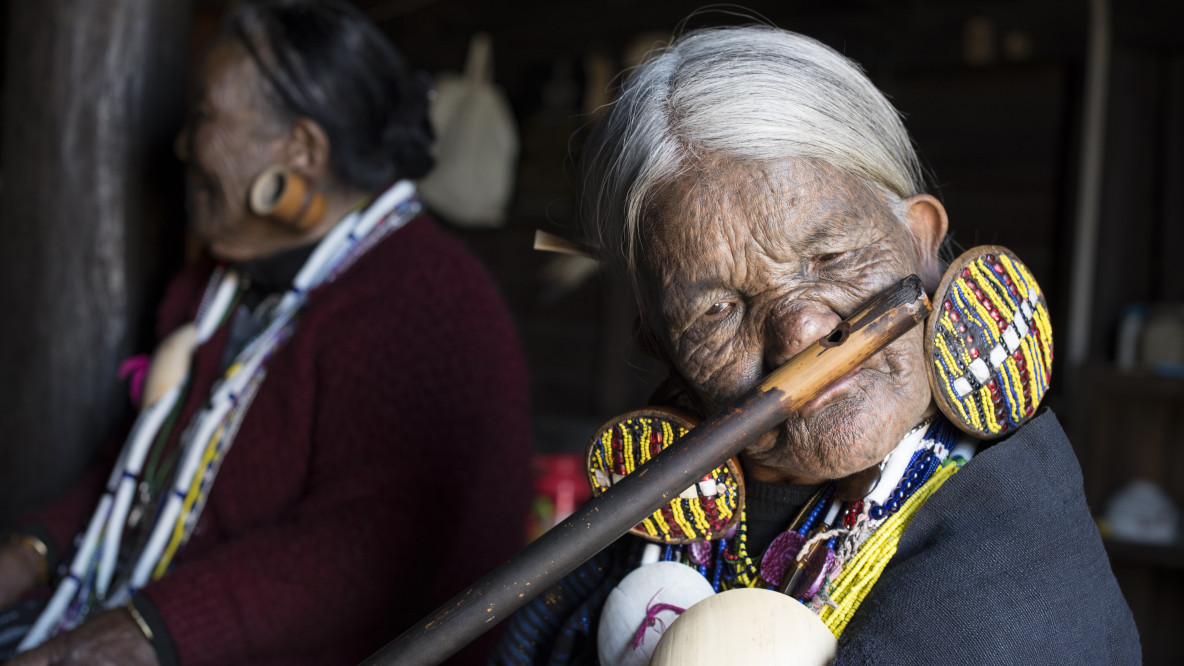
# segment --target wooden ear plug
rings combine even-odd
[[[298,231],[310,229],[322,220],[326,211],[326,201],[324,195],[312,189],[307,181],[303,177],[283,166],[275,165],[266,169],[255,178],[250,188],[248,204],[252,213]]]

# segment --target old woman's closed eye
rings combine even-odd
[[[726,301],[713,303],[704,313],[704,316],[710,318],[718,318],[729,313],[735,306],[734,302]]]
[[[836,262],[843,257],[847,253],[841,252],[828,252],[822,254],[816,255],[813,262],[816,267],[826,267]]]

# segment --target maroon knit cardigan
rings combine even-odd
[[[292,336],[267,364],[267,375],[224,462],[196,529],[165,577],[144,588],[138,602],[167,633],[156,649],[168,661],[169,644],[180,664],[355,664],[520,548],[529,498],[527,379],[513,325],[488,275],[460,245],[422,215],[381,241],[334,282],[312,292]],[[59,552],[67,552],[93,510],[108,470],[97,468],[62,497],[27,518],[45,527]],[[185,272],[173,282],[159,311],[158,333],[162,336],[193,318],[212,266],[207,264]],[[196,354],[192,373],[195,382],[179,424],[187,423],[215,381],[229,327],[224,325]],[[482,642],[456,663],[479,660]]]

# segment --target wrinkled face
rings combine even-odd
[[[723,408],[799,351],[824,335],[873,296],[919,269],[908,229],[873,190],[861,180],[825,165],[790,160],[771,164],[708,163],[664,188],[649,212],[640,269],[649,327],[663,345],[673,370],[681,376],[706,415]],[[925,414],[931,398],[924,369],[921,327],[916,327],[835,384],[744,452],[746,472],[758,480],[807,482],[844,477],[878,463]]]
[[[247,206],[249,185],[259,173],[281,158],[285,130],[259,91],[264,83],[260,73],[243,48],[233,43],[225,42],[215,45],[205,57],[190,108],[189,120],[178,136],[175,145],[177,155],[187,166],[186,185],[191,224],[198,237],[207,244],[214,255],[225,259],[242,260],[260,256],[259,248],[270,248],[268,240],[278,232],[274,224],[251,214]]]

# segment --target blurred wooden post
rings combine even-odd
[[[127,397],[115,374],[120,360],[148,344],[151,311],[167,273],[177,267],[184,224],[180,169],[171,155],[171,141],[182,122],[192,0],[43,0],[8,3],[0,195],[0,526],[26,507],[51,497],[79,474],[112,427],[127,413]]]

